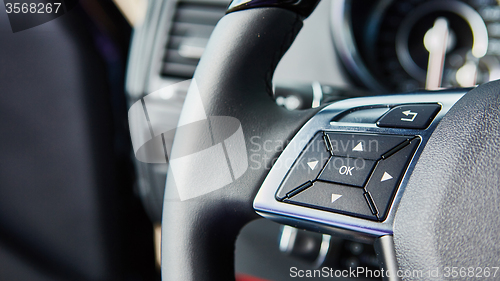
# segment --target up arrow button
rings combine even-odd
[[[360,142],[351,150],[353,151],[357,151],[362,152],[363,150],[363,146],[362,142]]]
[[[384,154],[412,137],[396,135],[370,134],[347,133],[333,132],[328,132],[327,134],[333,156],[360,158],[370,160],[379,160],[383,154]]]

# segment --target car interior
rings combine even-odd
[[[64,0],[3,0],[5,9],[0,8],[0,133],[0,280],[75,280],[80,281],[218,280],[259,281],[344,279],[377,280],[500,280],[500,248],[500,2],[495,0]]]

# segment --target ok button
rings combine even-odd
[[[359,187],[363,187],[368,178],[372,171],[376,161],[369,160],[358,158],[331,157],[327,165],[318,178],[320,180],[330,182],[343,184],[355,186]]]
[[[356,167],[344,166],[346,165],[339,167],[339,173],[343,175],[351,175],[352,177],[352,170]]]

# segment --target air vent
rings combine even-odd
[[[165,51],[161,73],[162,76],[166,76],[184,78],[191,78],[213,30],[216,24],[224,15],[228,4],[220,1],[193,1],[185,0],[178,2],[172,25],[168,35],[168,42]]]

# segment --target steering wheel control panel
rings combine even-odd
[[[276,195],[276,199],[284,202],[346,214],[373,220],[384,220],[391,203],[393,196],[408,165],[420,141],[419,137],[331,132],[318,132],[301,154],[282,183]]]
[[[454,104],[466,93],[467,89],[437,93],[431,92],[415,94],[380,96],[357,98],[339,101],[325,107],[310,119],[297,133],[287,145],[269,172],[254,200],[254,208],[258,214],[280,223],[324,233],[338,235],[350,239],[368,239],[392,234],[395,215],[404,192],[418,159],[437,124]]]

